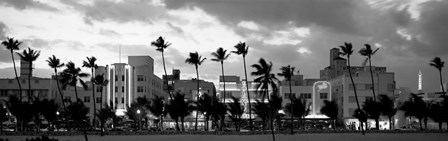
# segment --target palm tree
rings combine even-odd
[[[7,120],[8,116],[7,118],[7,112],[8,112],[7,110],[1,102],[0,105],[0,124],[1,122],[0,128],[0,130],[1,128],[0,133],[3,133],[3,127],[3,122]]]
[[[242,55],[243,59],[245,76],[246,83],[246,87],[248,102],[249,102],[248,107],[249,105],[248,109],[252,109],[251,106],[251,104],[249,88],[247,74],[246,63],[245,58],[248,52],[249,46],[246,46],[245,42],[239,42],[238,44],[234,46],[236,49],[236,51],[232,51],[232,53],[234,53],[238,55]],[[253,127],[252,122],[252,110],[249,110],[249,123],[250,129],[251,131]]]
[[[239,131],[239,126],[241,121],[241,117],[244,112],[244,110],[240,102],[240,99],[232,96],[231,99],[234,101],[229,105],[228,109],[227,109],[230,114],[229,116],[232,121],[234,122],[236,132],[237,131]]]
[[[14,53],[13,55],[14,50],[19,50],[19,46],[23,43],[17,40],[14,40],[14,38],[9,38],[8,36],[7,40],[3,41],[2,40],[2,45],[4,45],[8,51],[9,49],[10,51],[14,68],[14,70],[16,78],[19,88],[19,97],[21,102],[22,100],[22,90],[21,83],[20,83],[16,68],[14,57]]]
[[[287,104],[286,104],[285,108],[285,112],[287,113],[294,118],[298,118],[300,124],[301,123],[303,122],[301,121],[305,118],[304,117],[308,115],[310,111],[309,104],[310,103],[307,103],[306,99],[303,99],[299,97],[293,96],[292,97],[292,102]],[[295,111],[291,111],[292,108]]]
[[[348,69],[350,78],[352,83],[353,89],[355,96],[356,101],[358,109],[360,110],[361,108],[358,99],[357,91],[356,88],[355,83],[352,76],[351,69],[350,60],[350,56],[351,56],[353,52],[353,48],[351,43],[344,42],[344,45],[342,46],[338,46],[341,48],[342,52],[340,52],[341,55],[346,56],[347,56],[348,65],[347,68]],[[364,133],[363,124],[360,124],[361,126],[362,135],[364,135]],[[362,123],[361,120],[360,122]]]
[[[372,56],[380,49],[378,48],[374,50],[372,50],[371,46],[369,44],[365,44],[365,48],[362,48],[359,52],[362,56],[366,56],[369,62],[369,68],[371,76],[372,86],[373,98],[376,103],[376,101],[375,88],[373,76],[371,61],[371,56]]]
[[[59,105],[53,100],[43,99],[40,103],[41,105],[39,111],[41,115],[43,115],[50,125],[52,125],[53,122],[57,120],[57,116],[56,112],[58,111],[59,107]]]
[[[169,95],[171,99],[173,98],[170,92],[170,87],[168,81],[169,81],[167,75],[168,77],[165,65],[164,52],[165,49],[171,45],[172,44],[164,40],[162,36],[158,36],[160,37],[156,39],[156,41],[151,42],[151,45],[156,47],[156,50],[162,53],[162,57],[164,72],[167,79],[166,82],[167,90]]]
[[[196,98],[198,101],[199,97],[199,82],[200,78],[199,80],[198,66],[201,65],[206,58],[202,58],[202,56],[200,56],[197,52],[193,53],[190,52],[189,56],[190,57],[185,60],[185,63],[190,64],[195,66],[197,77],[197,81],[196,79],[197,85],[197,93]],[[198,112],[196,112],[195,127],[195,131],[197,131],[198,114]],[[181,118],[182,120],[182,117]]]
[[[28,84],[28,102],[30,102],[32,97],[31,84],[32,68],[32,62],[36,60],[40,55],[40,51],[36,51],[30,48],[29,47],[27,52],[27,50],[23,50],[22,54],[18,53],[18,54],[23,60],[28,62],[29,63],[29,67]]]
[[[96,75],[94,79],[93,78],[92,83],[96,83],[94,84],[101,86],[100,89],[101,94],[100,95],[100,100],[101,98],[100,102],[101,104],[103,101],[103,87],[107,86],[109,82],[104,76],[104,74],[100,75]],[[102,108],[102,106],[100,103],[100,109]]]
[[[135,125],[137,125],[138,128],[135,130],[140,130],[141,126],[141,122],[143,118],[146,118],[147,113],[145,108],[150,104],[146,97],[138,97],[136,101],[132,102],[130,106],[127,106],[126,111],[126,113],[125,113],[129,119],[133,120]]]
[[[258,83],[256,87],[257,87],[257,91],[261,90],[262,96],[262,101],[264,102],[266,96],[267,96],[269,101],[269,87],[271,87],[273,92],[276,92],[277,90],[276,80],[277,82],[278,80],[275,75],[276,74],[271,73],[272,69],[272,62],[269,63],[269,64],[262,58],[260,58],[259,63],[260,64],[254,64],[250,67],[252,67],[256,69],[256,71],[252,72],[251,75],[255,76],[259,76],[253,80]]]
[[[262,123],[262,127],[264,132],[266,128],[266,126],[265,128],[266,120],[268,117],[268,111],[269,105],[263,101],[257,100],[256,98],[256,103],[254,105],[251,110],[261,119]]]
[[[283,99],[278,95],[276,91],[274,91],[274,93],[269,97],[271,97],[269,101],[269,114],[268,116],[270,120],[270,124],[271,132],[273,140],[274,141],[275,141],[274,128],[274,116],[275,118],[277,114],[278,116],[278,112],[281,108],[282,110],[282,101]]]
[[[150,110],[151,113],[155,116],[160,118],[160,126],[156,126],[160,129],[163,129],[163,119],[165,115],[164,111],[165,107],[165,102],[163,97],[155,95],[156,96],[151,99],[151,104],[148,104],[146,108]]]
[[[445,96],[445,90],[443,85],[442,74],[442,69],[444,66],[444,61],[442,61],[439,57],[435,57],[432,61],[431,59],[430,66],[432,66],[438,70],[439,72],[441,88],[443,93],[443,96]]]
[[[181,95],[181,94],[177,92],[178,93],[174,94],[173,99],[170,99],[170,102],[166,105],[165,110],[167,112],[171,119],[173,119],[175,122],[176,130],[179,131],[180,131],[179,125],[179,121],[180,113],[178,107],[176,102],[175,104],[175,98],[177,97],[181,97],[177,95]]]
[[[365,111],[368,116],[369,117],[375,120],[376,126],[375,125],[376,130],[379,130],[379,119],[381,115],[381,110],[382,104],[379,102],[374,101],[370,100],[366,100],[368,101],[365,101],[363,107],[362,107],[364,111]]]
[[[87,85],[85,83],[81,78],[84,78],[89,76],[90,75],[86,73],[82,73],[80,68],[75,66],[75,64],[74,63],[70,61],[65,65],[66,67],[61,74],[61,78],[62,77],[60,81],[62,84],[62,88],[65,89],[66,89],[67,86],[71,86],[74,87],[75,91],[76,101],[80,101],[77,91],[77,87],[78,81],[84,89],[87,89]]]
[[[331,100],[333,101],[324,100],[324,104],[320,110],[321,113],[327,116],[332,120],[333,120],[332,125],[334,130],[336,130],[336,121],[338,117],[339,110],[338,105],[336,102],[336,101]]]
[[[109,107],[106,103],[104,108],[100,108],[98,111],[96,116],[97,116],[100,122],[101,128],[101,136],[105,135],[104,134],[104,126],[107,120],[112,119],[116,116],[115,113],[111,107]],[[100,107],[102,107],[101,105]]]
[[[220,131],[224,131],[224,127],[225,117],[227,113],[227,109],[228,109],[226,104],[221,102],[217,99],[214,99],[212,105],[212,110],[213,108],[211,115],[213,118],[214,122],[216,125],[216,127],[218,127],[217,123],[218,119],[220,122],[220,126],[219,124]],[[217,128],[216,129],[217,131]]]
[[[96,58],[92,56],[93,57],[86,57],[87,61],[83,61],[83,65],[82,67],[90,68],[91,70],[91,78],[92,84],[91,82],[92,88],[92,97],[94,101],[93,103],[94,115],[96,115],[96,103],[95,99],[96,101],[95,92],[95,83],[93,83],[94,77],[95,76],[94,72],[98,67],[96,63]],[[93,126],[96,127],[96,116],[94,116],[92,122]]]
[[[211,97],[207,94],[203,94],[200,98],[196,103],[198,112],[200,112],[204,115],[205,119],[205,126],[204,130],[206,131],[210,130],[208,128],[208,122],[213,111],[214,110],[212,106],[213,106],[212,103],[213,102],[212,97]]]
[[[281,69],[280,67],[281,73],[278,73],[279,76],[283,76],[285,79],[285,81],[289,81],[289,92],[290,96],[289,98],[291,102],[293,102],[292,99],[292,93],[293,95],[292,90],[291,77],[294,76],[294,72],[295,68],[290,66],[290,65],[286,66],[282,66]],[[294,126],[293,124],[292,124],[294,120],[293,116],[291,116],[291,134],[294,134],[293,130]],[[292,109],[291,109],[291,112],[295,111]],[[293,108],[293,106],[290,107]],[[294,115],[293,114],[293,113],[290,114]]]
[[[429,117],[434,121],[438,123],[439,129],[441,131],[443,130],[442,127],[443,122],[447,115],[444,115],[444,111],[446,113],[444,109],[443,104],[442,102],[434,102],[429,105]]]
[[[32,107],[30,103],[20,101],[20,99],[15,96],[11,95],[8,100],[6,104],[7,107],[9,112],[15,117],[17,121],[16,124],[16,128],[20,129],[18,131],[22,130],[24,125],[25,124],[31,121],[33,116],[32,113]]]
[[[387,116],[389,120],[390,130],[392,130],[393,126],[393,122],[392,118],[396,113],[397,110],[394,104],[394,100],[388,96],[386,95],[379,95],[379,101],[381,104],[381,111],[382,115],[383,115]]]
[[[59,94],[60,94],[62,104],[64,109],[66,109],[65,103],[64,102],[63,97],[59,84],[59,80],[58,76],[57,69],[63,67],[64,65],[64,63],[62,63],[61,64],[60,59],[56,58],[55,55],[52,55],[52,57],[49,57],[47,61],[49,66],[53,69],[54,69],[55,76],[56,78],[56,82]]]
[[[225,50],[221,47],[219,48],[218,48],[216,52],[212,52],[211,54],[214,58],[210,59],[213,61],[220,62],[221,64],[222,74],[222,78],[224,83],[223,84],[224,93],[223,94],[223,102],[225,102],[226,95],[225,82],[224,67],[223,62],[228,58],[230,54],[226,54],[227,50]]]
[[[416,117],[419,121],[421,131],[422,130],[423,130],[422,124],[422,120],[428,116],[429,115],[428,113],[429,111],[427,105],[423,100],[423,99],[415,94],[411,94],[412,96],[409,100],[404,102],[400,109],[404,111],[406,116],[408,116],[411,118],[412,116]]]

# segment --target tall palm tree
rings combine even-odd
[[[375,125],[376,130],[379,130],[379,119],[381,115],[381,110],[382,104],[379,102],[374,101],[370,100],[366,101],[365,101],[362,107],[364,111],[365,111],[369,118],[374,119],[376,124]]]
[[[213,61],[220,62],[221,64],[222,74],[222,78],[224,83],[223,84],[224,93],[223,94],[223,102],[225,103],[226,94],[226,90],[225,86],[226,86],[225,82],[224,67],[223,62],[228,58],[230,54],[226,54],[227,50],[225,50],[221,47],[219,48],[218,48],[216,52],[212,52],[211,54],[214,58],[210,59]]]
[[[165,115],[164,110],[165,106],[165,102],[163,97],[155,95],[156,96],[152,98],[150,104],[149,104],[145,107],[150,110],[151,113],[155,116],[160,118],[160,126],[157,126],[158,128],[162,130],[163,128],[163,119]]]
[[[14,40],[14,38],[9,38],[8,36],[7,40],[3,41],[2,40],[2,45],[4,45],[8,51],[9,49],[10,51],[13,63],[14,69],[15,74],[16,78],[19,88],[19,96],[21,102],[22,100],[22,90],[21,83],[20,83],[16,68],[14,56],[13,52],[16,50],[19,50],[19,46],[23,43],[17,40]]]
[[[100,103],[101,103],[100,105],[100,109],[102,109],[103,97],[103,87],[107,86],[109,82],[104,76],[104,74],[100,75],[96,75],[92,82],[92,83],[96,83],[94,84],[101,86],[100,89],[100,100],[101,98]]]
[[[195,66],[197,77],[197,81],[196,79],[197,85],[197,91],[196,100],[200,99],[199,98],[199,82],[200,78],[199,80],[198,66],[202,64],[206,58],[205,57],[203,58],[197,53],[199,52],[193,52],[195,53],[190,52],[189,56],[190,57],[185,60],[185,63],[190,64]],[[197,131],[198,114],[198,112],[196,112],[195,127],[195,131]]]
[[[258,83],[256,87],[257,87],[257,91],[261,90],[262,98],[263,103],[267,95],[269,101],[270,96],[269,95],[269,87],[271,87],[273,92],[275,92],[277,89],[276,81],[278,81],[278,80],[275,75],[276,74],[271,73],[272,69],[272,62],[269,63],[269,64],[262,58],[260,58],[259,63],[260,64],[253,64],[251,67],[255,68],[257,70],[253,72],[250,74],[254,76],[259,76],[253,80]]]
[[[332,101],[324,100],[324,104],[320,110],[321,113],[327,116],[332,120],[333,120],[332,125],[334,130],[336,130],[336,122],[338,115],[339,111],[338,113],[338,105],[335,100],[334,102],[332,99]]]
[[[107,120],[112,119],[116,116],[115,113],[111,107],[110,107],[106,104],[105,103],[105,107],[98,110],[97,115],[96,115],[98,118],[100,122],[101,128],[101,136],[105,135],[104,134],[104,126]]]
[[[92,84],[91,82],[92,88],[92,97],[94,101],[93,103],[94,115],[96,115],[96,106],[95,87],[95,83],[93,83],[94,77],[95,76],[94,72],[98,67],[96,63],[96,59],[97,60],[94,56],[90,57],[86,57],[87,60],[83,61],[83,63],[82,67],[90,68],[91,70],[91,78]],[[92,122],[93,126],[96,127],[96,116],[94,116]]]
[[[249,46],[246,46],[245,42],[239,42],[238,44],[234,46],[236,49],[236,51],[232,51],[232,53],[234,53],[238,55],[242,55],[243,59],[245,76],[246,83],[246,87],[248,102],[249,102],[248,107],[249,105],[248,109],[252,109],[251,104],[249,88],[247,73],[246,64],[245,58],[248,52],[249,48]],[[250,129],[251,131],[253,127],[252,118],[252,110],[249,110],[249,123]]]
[[[49,66],[53,69],[54,69],[55,76],[56,78],[56,82],[59,94],[60,94],[62,104],[64,109],[66,109],[65,103],[64,102],[62,93],[59,85],[59,81],[57,69],[63,67],[64,65],[64,63],[62,63],[61,64],[60,59],[56,58],[55,55],[52,55],[52,57],[49,57],[47,61]]]
[[[297,118],[299,122],[299,124],[300,126],[303,122],[304,117],[308,115],[311,110],[309,107],[310,107],[310,103],[307,103],[307,100],[299,97],[293,96],[292,97],[292,102],[287,104],[286,104],[285,108],[285,112],[294,117],[295,118]],[[295,111],[290,111],[292,109]],[[293,107],[295,108],[290,108]]]
[[[219,126],[221,132],[222,130],[223,132],[224,128],[225,117],[227,113],[227,109],[228,109],[226,104],[221,102],[217,99],[215,99],[213,100],[211,116],[213,117],[214,122],[216,125],[216,130],[217,130]],[[217,124],[218,122],[219,119],[220,125]]]
[[[75,66],[75,64],[74,63],[70,61],[65,65],[66,67],[61,74],[61,78],[62,77],[60,81],[62,84],[62,88],[65,89],[68,87],[66,86],[70,86],[74,87],[75,91],[76,101],[81,101],[78,96],[77,89],[77,84],[80,83],[83,88],[86,89],[87,89],[87,85],[85,83],[81,78],[84,78],[89,76],[90,75],[86,73],[82,73],[80,68]]]
[[[29,47],[27,52],[27,50],[22,50],[24,51],[20,54],[19,52],[18,54],[23,60],[28,62],[29,63],[29,67],[28,84],[28,102],[30,102],[32,98],[31,84],[32,68],[32,62],[36,60],[40,55],[40,51],[37,51],[30,48]]]
[[[172,44],[164,40],[162,36],[159,36],[156,40],[156,41],[151,42],[151,45],[156,47],[156,50],[162,53],[162,57],[164,72],[167,80],[166,81],[167,90],[169,95],[171,99],[173,98],[170,92],[170,87],[168,81],[169,81],[168,78],[167,71],[166,71],[164,55],[164,50]]]
[[[229,116],[232,121],[233,121],[235,126],[235,130],[238,131],[240,130],[239,127],[241,121],[241,117],[244,112],[244,109],[241,104],[240,99],[232,96],[231,98],[233,101],[234,102],[230,103],[228,109],[227,109],[230,114]]]
[[[294,72],[295,68],[290,66],[290,65],[287,66],[283,66],[280,68],[281,72],[282,73],[278,73],[279,76],[283,76],[285,79],[285,81],[289,81],[289,94],[290,92],[289,98],[292,104],[293,100],[292,102],[292,90],[291,77],[294,76]],[[292,116],[291,117],[291,134],[294,134],[293,130],[294,126],[293,123],[294,119],[293,116]],[[291,112],[295,111],[293,109],[292,110],[293,106],[291,106]],[[291,113],[292,115],[293,115],[293,113]]]
[[[278,114],[278,112],[281,108],[282,110],[282,100],[283,100],[274,90],[274,93],[270,96],[271,98],[269,100],[269,114],[268,116],[270,120],[271,136],[272,134],[273,141],[275,141],[274,128],[274,119]]]
[[[430,66],[432,66],[438,70],[439,72],[441,88],[443,93],[443,96],[445,96],[445,90],[443,85],[442,74],[442,69],[444,66],[444,61],[442,61],[439,57],[435,57],[432,61],[431,59]]]
[[[338,46],[340,47],[342,51],[338,54],[344,55],[342,56],[347,56],[347,59],[348,63],[347,67],[352,84],[358,109],[360,110],[361,108],[358,99],[358,97],[355,83],[352,76],[351,69],[350,61],[350,57],[353,53],[353,48],[351,43],[344,42],[344,45],[342,46]],[[364,133],[363,124],[360,124],[361,126],[362,135],[366,134]],[[361,120],[360,122],[362,123]]]
[[[372,86],[373,98],[376,103],[376,101],[375,88],[373,76],[371,61],[371,57],[380,49],[378,48],[374,50],[372,50],[371,46],[369,44],[365,44],[365,48],[362,48],[359,52],[362,56],[366,56],[369,62],[369,68],[371,76]]]

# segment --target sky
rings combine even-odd
[[[355,51],[351,61],[353,65],[361,65],[365,57],[360,56],[357,52],[367,43],[380,50],[372,57],[372,66],[385,66],[389,72],[395,72],[395,77],[398,87],[408,87],[415,91],[417,88],[418,70],[423,72],[423,89],[430,92],[439,90],[438,71],[428,65],[430,60],[437,56],[448,61],[448,47],[445,43],[448,33],[448,0],[0,0],[0,39],[4,40],[10,36],[23,41],[22,50],[28,47],[41,51],[41,55],[35,63],[35,75],[39,77],[49,77],[52,73],[45,60],[53,54],[64,62],[72,61],[80,67],[85,57],[96,56],[98,65],[105,65],[120,62],[119,47],[122,49],[121,62],[127,62],[127,56],[136,55],[150,55],[155,61],[155,74],[161,77],[163,71],[161,55],[150,43],[160,36],[172,44],[165,52],[167,70],[170,74],[172,68],[181,69],[181,79],[190,79],[196,77],[194,66],[184,63],[189,53],[196,51],[207,59],[199,68],[200,78],[217,83],[222,68],[219,63],[211,61],[211,53],[222,47],[230,52],[238,42],[246,42],[250,47],[247,57],[248,73],[255,70],[249,66],[264,58],[273,63],[274,73],[278,73],[281,66],[290,65],[294,66],[307,78],[319,78],[319,71],[329,65],[329,50],[349,42],[353,43]],[[238,75],[244,78],[242,56],[233,54],[224,63],[225,75]],[[0,50],[0,77],[14,77],[10,53],[3,46]],[[444,81],[447,81],[448,71],[443,69]],[[84,67],[85,73],[90,71]]]

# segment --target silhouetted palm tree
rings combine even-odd
[[[443,61],[438,57],[436,57],[432,60],[431,61],[430,66],[432,66],[438,70],[439,72],[441,88],[443,93],[443,96],[445,96],[445,90],[443,85],[442,74],[442,69],[444,66],[444,61]]]
[[[237,131],[239,131],[239,126],[241,121],[241,117],[244,112],[244,110],[240,102],[240,99],[232,96],[231,99],[234,101],[229,104],[228,111],[230,113],[229,117],[234,123],[236,132]]]
[[[84,78],[89,76],[90,75],[86,73],[82,73],[80,68],[75,66],[75,64],[74,63],[70,61],[65,65],[66,67],[61,74],[61,78],[62,77],[60,81],[62,84],[62,88],[65,89],[66,89],[67,86],[71,86],[74,87],[75,91],[76,101],[80,101],[77,91],[77,87],[78,81],[84,89],[87,89],[87,85],[85,83],[81,78]]]
[[[92,84],[91,82],[92,88],[92,97],[94,102],[93,103],[94,115],[96,115],[96,105],[95,88],[95,83],[93,83],[94,77],[95,76],[94,72],[98,67],[96,63],[96,58],[92,56],[93,57],[86,57],[87,61],[83,61],[83,65],[82,67],[90,68],[91,70],[91,78]],[[94,116],[92,122],[93,126],[96,127],[96,116]]]
[[[14,38],[9,38],[8,36],[7,40],[3,41],[2,40],[2,45],[4,45],[8,51],[9,49],[10,51],[14,68],[14,70],[16,78],[19,88],[19,97],[20,99],[18,100],[22,101],[22,89],[21,84],[19,80],[19,76],[18,76],[15,63],[14,56],[13,52],[16,50],[19,50],[19,46],[23,43],[17,40],[14,40]]]
[[[212,52],[211,54],[214,58],[210,59],[213,61],[220,62],[221,64],[222,73],[223,85],[224,92],[223,95],[223,102],[225,102],[226,94],[226,92],[225,85],[226,87],[225,80],[224,67],[223,62],[228,58],[230,54],[226,54],[227,50],[225,50],[221,47],[219,48],[218,48],[216,52]]]
[[[381,110],[382,104],[379,102],[374,101],[370,100],[368,100],[364,102],[363,109],[370,118],[375,120],[376,126],[375,125],[376,130],[379,130],[379,119],[381,115]]]
[[[1,126],[0,124],[0,129],[3,129],[3,122],[7,120],[8,119],[7,114],[8,111],[7,110],[3,104],[4,103],[0,103],[0,120]],[[3,133],[3,130],[0,130],[0,133]]]
[[[294,102],[292,100],[292,93],[293,95],[292,90],[291,77],[294,76],[294,72],[295,68],[290,66],[290,65],[286,66],[282,66],[281,69],[280,67],[281,73],[278,73],[279,76],[283,76],[285,79],[285,81],[289,81],[289,94],[290,94],[289,96],[290,102]],[[293,123],[292,125],[294,119],[292,115],[291,118],[291,134],[294,134],[293,130],[294,126]],[[291,109],[291,113],[292,112],[295,110]],[[290,107],[293,108],[293,106]],[[292,114],[293,116],[293,113]]]
[[[340,47],[342,51],[338,54],[344,55],[342,56],[347,56],[347,59],[348,63],[347,67],[352,84],[358,109],[361,110],[361,108],[358,99],[357,91],[355,83],[352,76],[351,69],[350,60],[350,56],[351,56],[353,52],[353,48],[351,43],[344,42],[344,45],[342,46],[338,46]],[[361,125],[361,129],[363,136],[364,134],[363,124],[359,124]],[[361,120],[360,122],[362,123]]]
[[[61,64],[60,59],[56,58],[55,55],[52,55],[52,57],[49,57],[47,61],[49,66],[53,69],[54,69],[55,76],[56,78],[56,82],[58,90],[61,100],[62,104],[64,109],[66,109],[65,102],[64,102],[62,93],[60,89],[59,82],[58,74],[57,69],[63,67],[64,65],[64,63],[62,63]]]
[[[47,99],[43,99],[40,103],[42,105],[38,106],[40,107],[39,111],[41,115],[45,117],[45,118],[51,126],[52,124],[53,126],[53,122],[57,120],[57,116],[56,112],[58,111],[59,107],[59,106],[52,98],[51,100]]]
[[[173,95],[173,99],[170,99],[170,103],[169,101],[168,103],[165,108],[166,108],[165,110],[171,118],[172,119],[175,121],[176,130],[179,131],[181,131],[179,127],[179,122],[180,112],[181,114],[178,104],[177,100],[178,101],[180,101],[180,99],[184,100],[184,95],[179,93],[180,92],[175,92],[177,93]]]
[[[369,44],[365,44],[365,48],[362,48],[359,52],[362,56],[366,56],[369,62],[369,68],[371,76],[372,86],[373,98],[376,103],[376,101],[375,87],[374,82],[372,68],[371,61],[371,57],[380,49],[378,48],[374,50],[372,50],[371,46]]]
[[[397,108],[395,106],[394,100],[388,96],[386,95],[379,95],[379,101],[381,104],[381,113],[386,116],[388,117],[389,121],[390,128],[388,129],[392,130],[393,126],[393,119],[392,117],[396,114]]]
[[[96,83],[95,84],[100,86],[100,100],[101,98],[100,103],[101,103],[103,103],[103,87],[107,86],[109,82],[104,76],[104,74],[100,75],[96,75],[94,79],[93,78],[92,83]],[[102,105],[100,104],[100,110],[102,107]]]
[[[125,115],[130,118],[129,119],[133,120],[135,125],[137,125],[137,129],[135,130],[140,130],[141,128],[141,121],[146,118],[147,112],[145,108],[150,104],[146,97],[139,97],[135,100],[137,101],[132,102],[130,106],[127,106]]]
[[[254,103],[253,109],[250,109],[261,119],[262,123],[263,131],[265,131],[266,127],[265,128],[266,120],[268,118],[268,114],[269,110],[268,112],[269,105],[266,103],[262,101],[256,99],[256,103]]]
[[[165,101],[163,97],[155,95],[151,100],[151,104],[147,105],[147,109],[149,109],[151,113],[155,116],[160,118],[160,127],[158,124],[158,129],[163,129],[163,119],[165,115],[164,108],[165,110]]]
[[[40,51],[37,51],[30,48],[29,47],[27,52],[27,50],[22,50],[24,51],[20,54],[19,52],[18,54],[23,60],[29,63],[29,67],[28,84],[28,102],[30,102],[32,98],[31,84],[32,68],[33,70],[32,65],[33,61],[35,61],[40,55]]]
[[[31,121],[33,116],[32,113],[32,105],[29,103],[20,101],[16,96],[10,95],[8,100],[6,104],[7,107],[9,112],[15,117],[17,121],[16,124],[16,128],[20,129],[17,131],[21,131],[23,129],[24,125],[25,124]]]
[[[283,99],[278,95],[276,91],[274,91],[274,93],[270,96],[271,98],[269,100],[269,114],[268,116],[270,120],[271,136],[272,134],[273,141],[275,141],[274,128],[274,119],[278,114],[278,112],[281,108],[282,110],[282,101]]]
[[[327,116],[332,120],[333,120],[332,125],[334,130],[336,130],[336,121],[338,117],[339,110],[338,105],[335,100],[334,102],[332,99],[332,101],[324,100],[324,104],[320,110],[321,113]]]
[[[213,111],[214,110],[212,106],[213,106],[212,103],[213,102],[212,97],[211,97],[207,94],[203,94],[196,103],[197,107],[197,111],[202,113],[204,115],[205,119],[205,126],[204,130],[206,131],[210,130],[208,128],[208,122]]]
[[[199,86],[199,82],[200,78],[199,80],[198,66],[201,65],[206,58],[205,57],[203,58],[196,52],[194,53],[190,53],[189,56],[190,57],[185,60],[185,63],[190,64],[195,66],[197,77],[197,81],[196,79],[197,85],[197,93],[196,98],[198,101],[199,97],[199,90],[200,92]],[[196,132],[197,130],[198,113],[198,112],[196,112],[195,129]],[[182,116],[181,119],[182,121]]]
[[[113,118],[116,117],[114,110],[109,106],[106,104],[105,103],[105,107],[98,110],[97,115],[96,115],[98,118],[100,122],[101,126],[101,136],[105,135],[104,134],[104,126],[107,120],[111,119],[115,119]]]
[[[218,127],[217,121],[219,120],[219,125],[220,131],[224,131],[224,129],[225,123],[224,125],[226,115],[227,113],[227,106],[226,104],[221,102],[217,99],[216,99],[213,101],[212,108],[213,109],[211,115],[213,118],[214,122],[216,125],[216,127]],[[217,130],[217,128],[215,129]]]
[[[247,73],[246,63],[245,58],[248,52],[249,46],[246,46],[245,42],[239,42],[238,44],[234,46],[236,49],[236,51],[232,51],[232,53],[234,53],[238,55],[242,55],[243,59],[245,76],[246,83],[246,87],[248,102],[249,102],[248,107],[250,109],[252,109],[251,104],[249,103],[251,103],[248,80]],[[253,127],[252,118],[252,110],[249,110],[249,125],[251,132]]]
[[[165,65],[164,52],[165,49],[171,45],[172,44],[164,40],[162,36],[158,36],[160,37],[156,39],[156,41],[151,42],[151,45],[156,47],[156,50],[162,53],[162,57],[164,72],[167,80],[166,81],[167,90],[169,95],[171,99],[173,98],[170,91],[170,87],[168,81],[169,81]]]
[[[289,114],[291,116],[295,118],[298,118],[299,122],[299,125],[302,124],[304,117],[308,115],[310,111],[310,107],[309,103],[307,103],[306,99],[303,99],[299,97],[297,98],[296,96],[292,96],[292,102],[287,104],[286,104],[285,108],[285,112]],[[295,111],[291,111],[292,108]]]
[[[442,131],[442,125],[444,121],[447,117],[447,115],[445,115],[446,111],[446,108],[445,110],[442,102],[434,102],[430,104],[428,108],[429,108],[429,117],[434,121],[438,123],[439,129],[440,130]]]
[[[423,130],[422,124],[422,120],[430,114],[427,113],[429,113],[427,105],[423,100],[423,99],[415,94],[411,94],[412,96],[409,100],[404,102],[400,109],[404,111],[405,112],[405,116],[409,116],[411,118],[412,116],[416,117],[419,121],[421,131],[422,130]]]
[[[278,81],[278,80],[275,75],[276,74],[271,73],[272,69],[272,62],[269,63],[269,64],[262,58],[260,58],[259,63],[260,64],[253,64],[251,67],[255,68],[257,70],[253,72],[250,74],[254,76],[259,76],[253,80],[258,83],[256,87],[258,92],[260,90],[261,90],[262,96],[262,101],[264,101],[266,96],[268,97],[268,101],[269,99],[269,87],[271,87],[273,92],[275,92],[277,89],[276,81]]]

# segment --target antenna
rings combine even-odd
[[[119,45],[119,63],[121,63],[121,45]]]

